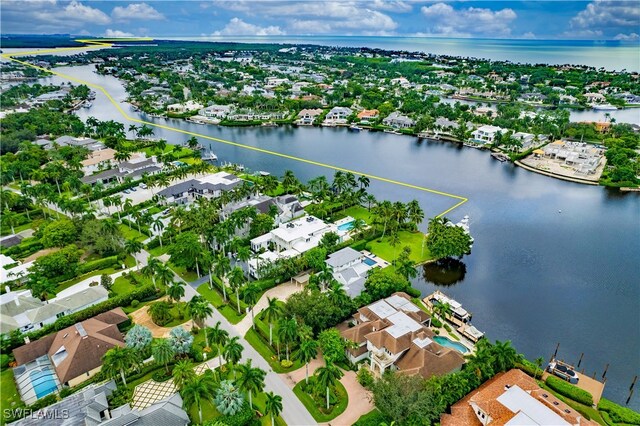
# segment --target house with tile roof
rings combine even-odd
[[[378,301],[359,309],[353,317],[352,322],[356,325],[341,332],[342,337],[356,343],[357,347],[347,350],[347,357],[354,363],[368,358],[370,370],[378,377],[388,370],[401,372],[413,375],[418,374],[425,378],[446,374],[460,370],[465,361],[461,353],[453,349],[441,346],[433,339],[436,334],[429,329],[430,319],[428,314],[412,303],[409,294],[398,292],[387,298]]]
[[[102,358],[107,351],[116,346],[125,347],[123,336],[117,326],[129,319],[121,308],[116,308],[110,311],[95,316],[37,340],[16,348],[13,352],[17,366],[14,370],[17,383],[25,383],[21,376],[29,374],[31,369],[47,367],[54,370],[60,385],[73,386],[83,382],[101,370]],[[28,386],[20,391],[24,398],[30,390]]]
[[[453,405],[450,410],[451,414],[442,414],[440,421],[441,426],[494,426],[510,425],[569,426],[597,425],[598,424],[583,417],[575,410],[549,392],[539,387],[535,380],[520,370],[514,369],[498,374],[475,390]]]

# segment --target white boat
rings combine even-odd
[[[86,102],[83,104],[83,108],[91,108],[93,104],[91,103],[93,102]]]
[[[361,129],[363,128],[358,126],[354,124],[350,126],[349,129],[350,130],[356,132],[360,132],[358,131],[363,130]]]
[[[211,151],[208,152],[203,154],[201,158],[202,160],[207,161],[217,161],[218,157]]]
[[[615,106],[610,104],[602,104],[600,105],[593,105],[593,109],[595,110],[606,111],[611,111],[619,109]]]

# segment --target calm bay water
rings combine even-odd
[[[382,133],[352,133],[344,129],[316,128],[227,128],[197,125],[178,120],[150,118],[133,112],[127,104],[121,104],[131,116],[233,141],[340,166],[468,197],[470,201],[448,215],[454,222],[469,214],[475,243],[472,254],[463,258],[464,266],[458,265],[455,283],[442,289],[474,313],[474,324],[491,339],[511,340],[516,348],[530,358],[551,356],[557,342],[561,344],[559,357],[575,363],[582,352],[586,353],[582,364],[589,374],[597,370],[600,376],[606,363],[610,363],[605,396],[623,404],[632,377],[640,372],[640,196],[556,180],[495,161],[483,152],[450,144]],[[320,174],[333,175],[331,170],[202,139],[201,143],[212,148],[221,161],[239,162],[254,170],[265,170],[279,176],[288,168],[304,181]],[[379,199],[407,201],[416,198],[430,217],[456,204],[453,199],[373,180],[370,189]],[[125,90],[115,78],[97,75],[88,66],[56,70],[101,85],[119,102],[126,98]],[[114,106],[99,92],[92,108],[78,110],[78,116],[124,121]],[[426,294],[437,288],[432,267],[424,277],[414,280],[414,285]],[[189,136],[156,128],[156,136],[165,138],[171,143],[183,143]],[[630,405],[640,410],[640,398],[636,395]],[[50,77],[43,82],[61,83],[60,77]]]

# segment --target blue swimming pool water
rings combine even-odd
[[[455,342],[446,337],[442,336],[435,336],[434,335],[433,340],[439,344],[445,347],[448,347],[454,349],[463,354],[468,352],[468,349],[463,345],[461,343]]]
[[[355,221],[351,221],[340,225],[338,226],[338,230],[343,231],[347,231],[352,229]]]
[[[364,258],[363,262],[368,265],[370,266],[374,266],[378,263],[372,259],[368,257],[364,257]]]
[[[39,399],[56,391],[57,389],[54,373],[53,371],[45,368],[46,369],[31,371],[29,375],[33,387],[37,397]]]

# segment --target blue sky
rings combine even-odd
[[[148,1],[36,0],[3,0],[0,4],[2,33],[65,33],[102,36],[196,37],[294,35],[378,35],[489,38],[576,39],[603,39],[638,40],[640,32],[640,2],[604,0],[582,1],[538,1],[340,0],[329,1],[233,0]]]

